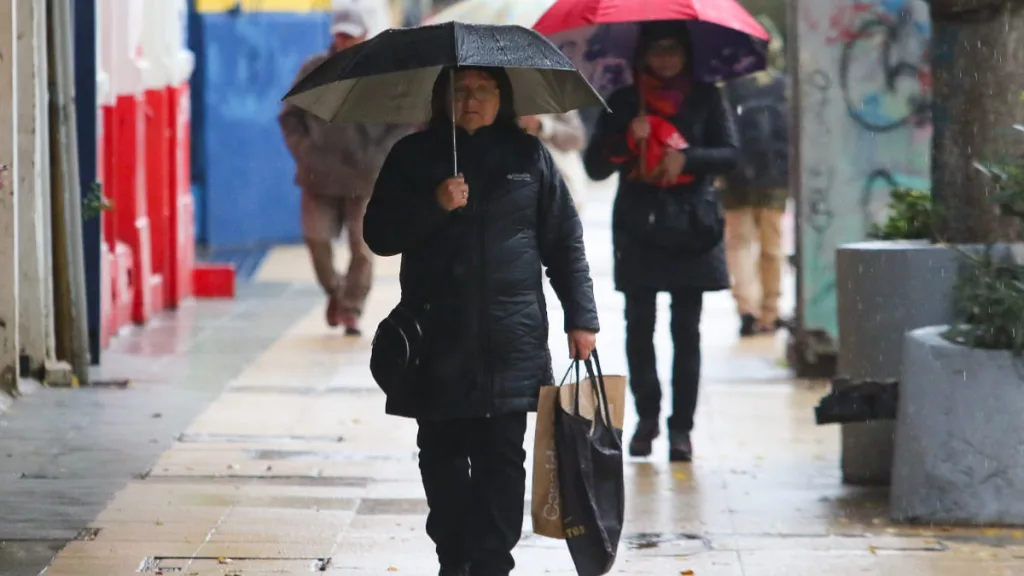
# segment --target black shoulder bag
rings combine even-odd
[[[426,317],[430,313],[431,303],[438,289],[439,281],[445,275],[437,274],[425,303],[414,305],[401,302],[379,323],[371,345],[370,368],[373,377],[378,385],[387,395],[408,393],[413,388],[422,357],[426,336],[425,331]],[[450,269],[457,252],[458,243],[453,241],[451,252],[445,260],[444,269]]]

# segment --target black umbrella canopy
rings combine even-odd
[[[523,115],[561,113],[581,108],[604,106],[604,102],[566,56],[540,34],[520,26],[480,25],[449,22],[440,24],[407,29],[388,30],[368,41],[336,54],[296,83],[284,99],[330,122],[364,122],[417,123],[429,120],[432,89],[439,73],[446,67],[471,66],[501,67],[506,69],[513,86],[516,114]]]

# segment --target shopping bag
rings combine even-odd
[[[580,386],[580,413],[593,420],[595,409],[593,385],[589,379],[580,380],[578,373],[579,363],[574,363],[566,373],[561,386],[542,386],[539,397],[534,444],[534,456],[531,513],[534,534],[556,539],[565,539],[562,518],[561,497],[558,478],[558,459],[555,442],[555,410],[561,399],[567,404],[575,398],[576,389]],[[608,406],[614,426],[621,429],[623,425],[625,395],[627,380],[622,376],[604,376],[606,393],[610,401]],[[578,378],[570,382],[569,377],[575,367]]]
[[[607,389],[596,353],[585,364],[592,392],[591,400],[595,409],[590,419],[580,411],[587,399],[582,385],[576,387],[569,402],[559,394],[555,415],[555,433],[558,474],[564,532],[577,572],[580,576],[600,576],[609,572],[614,564],[623,527],[625,501],[621,423],[617,428],[612,417]]]
[[[561,511],[554,432],[555,420],[555,409],[558,402],[559,387],[551,385],[541,387],[538,404],[534,448],[534,461],[531,512],[534,534],[557,539],[564,539]]]

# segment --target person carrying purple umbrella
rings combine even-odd
[[[610,111],[602,115],[584,157],[589,177],[601,181],[618,172],[621,178],[613,212],[614,277],[617,290],[625,294],[626,343],[630,382],[640,420],[629,447],[631,456],[650,456],[653,440],[660,435],[661,390],[653,340],[658,292],[672,294],[671,331],[675,347],[672,377],[672,410],[668,420],[670,461],[691,461],[693,454],[691,438],[697,401],[701,362],[700,323],[704,293],[728,289],[730,285],[723,244],[724,216],[713,182],[715,176],[731,172],[738,162],[738,139],[735,119],[719,88],[694,76],[690,33],[684,22],[649,22],[641,25],[635,58],[634,84],[617,90],[608,100]]]

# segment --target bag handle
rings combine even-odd
[[[574,397],[571,414],[578,416],[579,414],[581,380],[580,363],[584,365],[588,377],[592,384],[591,388],[597,403],[595,407],[595,419],[599,414],[609,429],[613,427],[607,393],[603,379],[603,373],[596,348],[592,353],[591,357],[584,361],[574,360],[566,371],[558,387],[566,384],[574,368],[576,372],[576,387],[574,391]]]
[[[575,381],[576,387],[574,393],[573,405],[571,407],[571,414],[578,416],[579,414],[579,395],[581,376],[580,366],[581,362],[578,360],[573,360],[570,364],[559,385],[557,386],[560,388],[568,382],[573,369],[575,369],[576,375]]]
[[[604,383],[603,376],[596,347],[591,356],[593,360],[587,359],[584,363],[594,391],[597,398],[598,405],[595,410],[595,417],[601,412],[603,404],[603,415],[604,422],[609,428],[613,428],[606,388]],[[577,385],[577,396],[579,387]]]
[[[573,369],[575,367],[577,371],[577,383],[579,378],[579,370],[578,363],[575,361],[569,364],[569,366],[561,381],[558,385],[560,387],[566,384]]]

